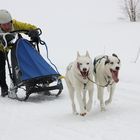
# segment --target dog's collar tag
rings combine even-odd
[[[85,89],[87,84],[85,82],[84,85],[84,89]]]

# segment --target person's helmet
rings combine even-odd
[[[6,10],[0,10],[0,24],[2,24],[10,22],[12,19],[11,14]]]

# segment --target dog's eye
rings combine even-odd
[[[111,62],[109,63],[113,65],[115,63]]]
[[[89,63],[85,63],[88,65],[89,65]]]
[[[117,63],[120,64],[120,62]]]

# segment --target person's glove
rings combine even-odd
[[[37,30],[30,30],[28,33],[28,35],[31,39],[33,42],[39,43],[40,40],[39,33]]]
[[[0,43],[4,44],[3,43],[4,39],[3,41],[3,37],[4,36],[0,35]]]
[[[12,34],[6,34],[5,36],[6,42],[5,41],[3,36],[0,36],[0,42],[1,42],[4,47],[5,45],[7,41],[7,46],[11,45],[11,41],[16,37]]]

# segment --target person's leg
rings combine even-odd
[[[0,51],[0,80],[1,92],[1,96],[6,96],[8,93],[8,87],[6,83],[6,76],[5,63],[6,65],[5,60],[5,53]]]

